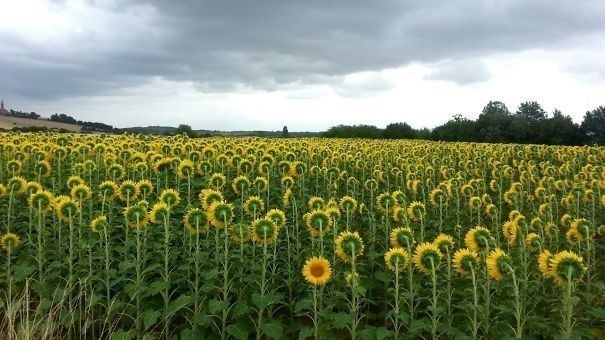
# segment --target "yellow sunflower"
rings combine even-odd
[[[388,268],[393,271],[403,271],[405,267],[407,267],[410,258],[409,254],[406,249],[400,248],[391,248],[385,255],[385,262]]]
[[[330,278],[332,273],[330,264],[328,260],[324,258],[320,257],[314,257],[307,260],[302,270],[302,274],[307,282],[313,285],[318,286],[324,285]]]

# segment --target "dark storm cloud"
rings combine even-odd
[[[456,61],[498,53],[540,48],[559,50],[575,45],[580,37],[604,31],[605,2],[601,0],[571,1],[564,0],[546,1],[398,1],[320,0],[314,1],[238,1],[228,0],[206,1],[194,0],[116,1],[97,6],[123,17],[112,24],[110,33],[100,35],[86,31],[86,24],[81,35],[73,36],[50,49],[47,45],[26,44],[9,32],[0,33],[0,46],[11,46],[10,50],[0,54],[0,79],[2,90],[34,98],[55,98],[116,92],[125,87],[143,82],[157,76],[172,80],[193,81],[200,90],[224,92],[243,87],[273,90],[290,83],[338,83],[340,76],[359,71],[373,71],[404,65],[410,62],[436,62],[447,59],[453,62],[438,69],[430,77],[464,83],[487,80],[489,75],[480,67],[475,75],[470,64]],[[149,16],[148,20],[137,21],[139,16]]]

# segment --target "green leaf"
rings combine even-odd
[[[246,328],[241,325],[237,324],[233,325],[231,325],[226,328],[227,333],[234,337],[234,338],[244,340],[248,339],[249,332]]]
[[[333,325],[337,328],[342,329],[350,325],[353,319],[348,313],[340,312],[339,313],[335,313],[332,317],[332,321]]]
[[[201,326],[205,326],[209,325],[212,320],[212,319],[208,314],[204,313],[200,313],[196,315],[194,319],[195,324]]]
[[[311,299],[305,299],[298,301],[295,305],[295,313],[301,313],[302,311],[306,311],[311,309],[312,307],[312,303]]]
[[[212,299],[214,300],[210,300],[208,306],[209,312],[214,315],[217,315],[224,309],[225,303],[216,299]]]
[[[152,296],[156,295],[165,290],[166,284],[164,281],[157,280],[157,281],[152,282],[148,287],[147,294],[146,292],[145,296]]]
[[[300,331],[299,333],[298,340],[305,340],[310,337],[313,337],[314,335],[314,329],[310,327],[303,327]]]
[[[270,295],[261,296],[261,294],[259,293],[254,293],[252,296],[252,300],[255,306],[260,310],[264,310],[272,301],[272,296]]]
[[[150,327],[156,323],[158,319],[161,315],[161,311],[150,310],[146,310],[143,314],[143,322],[145,329],[149,328]]]
[[[266,335],[270,338],[274,339],[278,339],[282,337],[283,331],[283,326],[279,321],[275,320],[271,320],[266,323],[262,325],[262,329],[265,335]]]
[[[136,334],[134,330],[131,330],[127,332],[120,330],[118,330],[111,335],[110,339],[113,340],[130,340],[135,338]]]
[[[233,317],[238,318],[242,316],[247,315],[253,312],[253,309],[247,305],[245,300],[240,300],[233,308],[233,309],[232,313]]]
[[[168,306],[167,310],[164,311],[164,317],[167,317],[174,314],[179,310],[185,307],[190,304],[192,300],[191,296],[183,294],[183,295],[179,296],[176,300],[170,302]]]

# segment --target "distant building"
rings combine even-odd
[[[0,102],[0,115],[9,115],[9,111],[6,110],[4,104],[3,100],[1,101]]]

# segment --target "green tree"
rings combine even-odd
[[[193,138],[197,137],[197,134],[192,130],[191,126],[185,124],[181,124],[176,128],[175,133],[176,134],[185,134],[191,138]]]
[[[283,138],[287,138],[289,137],[289,133],[288,128],[287,126],[284,126],[282,130],[282,136]]]
[[[386,126],[386,128],[383,132],[384,138],[393,139],[411,139],[416,138],[416,132],[409,124],[402,122],[397,123],[392,123]]]
[[[585,141],[588,143],[601,145],[605,144],[605,106],[601,106],[591,111],[587,111],[582,122],[581,127],[585,135]]]
[[[517,110],[516,115],[527,119],[531,121],[536,121],[548,118],[545,111],[538,102],[534,101],[527,101],[520,104]]]

